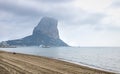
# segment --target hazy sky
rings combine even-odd
[[[44,16],[48,16],[53,17],[59,20],[58,28],[59,30],[60,38],[64,41],[70,45],[75,46],[120,46],[120,0],[0,0],[0,41],[3,41],[8,40],[21,38],[31,34],[34,27],[39,23],[40,19]]]

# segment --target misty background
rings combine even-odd
[[[41,18],[45,16],[53,17],[54,18],[58,19],[59,25],[58,23],[59,34],[61,39],[67,43],[72,46],[120,46],[120,0],[0,0],[0,41],[4,41],[14,39],[18,39],[32,34],[32,31],[37,24],[39,23]]]

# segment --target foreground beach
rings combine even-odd
[[[8,52],[0,51],[0,74],[114,74],[114,73],[103,71],[95,69],[90,68],[83,66],[82,66],[75,64],[67,62],[54,59],[51,59],[46,57],[36,56],[23,54],[17,53],[12,53]]]

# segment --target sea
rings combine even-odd
[[[30,54],[39,56],[43,56],[47,57],[61,60],[74,63],[77,64],[90,67],[93,68],[101,69],[102,70],[109,71],[117,73],[120,73],[120,47],[52,47],[48,48],[32,47],[20,47],[16,48],[0,48],[0,50],[12,52],[22,53],[26,54]]]

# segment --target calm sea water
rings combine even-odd
[[[37,55],[49,57],[63,60],[79,64],[86,65],[92,67],[98,68],[101,69],[112,71],[119,73],[120,73],[120,48],[116,47],[117,48],[111,47],[83,47],[79,48],[75,47],[55,47],[47,48],[31,47],[21,47],[17,48],[0,48],[0,50],[8,51],[13,52],[23,53],[28,54]]]

